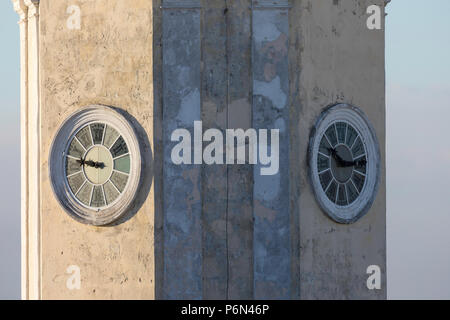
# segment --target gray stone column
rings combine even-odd
[[[253,182],[253,169],[251,164],[235,164],[228,166],[227,242],[228,254],[228,299],[253,299],[253,294],[253,196],[252,192]],[[246,130],[252,127],[252,63],[251,52],[252,48],[251,29],[251,0],[236,1],[228,0],[227,34],[228,80],[228,92],[227,99],[228,111],[227,116],[228,128]]]
[[[227,200],[228,196],[227,181],[227,164],[206,165],[205,163],[202,167],[202,202],[203,262],[203,298],[208,299],[227,299],[228,275],[228,266],[227,262],[228,250],[226,238],[227,228]],[[227,81],[228,77],[227,70],[227,15],[223,14],[226,9],[226,0],[203,0],[202,21],[202,60],[203,66],[202,89],[202,112],[203,130],[214,129],[220,130],[224,136],[227,125]]]
[[[200,69],[201,53],[199,1],[185,1],[165,0],[163,4],[163,124],[164,159],[163,178],[164,202],[163,206],[164,216],[164,268],[163,285],[164,299],[202,299],[202,231],[201,217],[202,213],[201,200],[201,171],[199,166],[183,165],[175,165],[171,159],[171,152],[177,142],[171,142],[171,136],[174,130],[183,128],[188,130],[194,138],[194,121],[200,120],[200,97],[201,75]]]
[[[254,220],[254,234],[253,239],[254,253],[254,299],[289,299],[291,287],[291,249],[290,226],[289,193],[289,77],[288,61],[289,41],[289,21],[288,17],[289,1],[255,0],[253,4],[253,125],[254,129],[279,129],[279,172],[274,175],[261,175],[261,164],[254,166],[253,206]],[[268,149],[270,153],[270,141]]]

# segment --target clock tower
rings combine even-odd
[[[386,256],[384,0],[95,0],[12,0],[19,17],[21,53],[22,215],[22,299],[386,299]],[[174,161],[173,155],[182,141],[180,132],[192,137],[193,150],[183,149],[183,159],[192,159],[192,163]],[[223,148],[225,138],[237,143],[237,158],[227,144],[227,156],[211,152],[216,161],[202,161],[212,146]],[[264,174],[268,159],[276,160],[278,170]],[[250,161],[253,137],[258,147],[254,163]],[[269,138],[263,138],[264,129],[275,133]],[[239,158],[239,150],[249,150],[243,158]]]

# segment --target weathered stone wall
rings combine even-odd
[[[384,30],[370,30],[366,27],[367,15],[366,10],[369,5],[376,4],[384,8],[383,1],[360,0],[356,1],[341,0],[327,1],[305,0],[297,2],[293,9],[291,21],[296,25],[292,40],[292,47],[297,49],[294,59],[300,64],[298,84],[290,83],[299,92],[290,98],[298,101],[293,107],[298,114],[292,129],[292,145],[295,150],[291,156],[292,161],[299,163],[295,191],[299,196],[297,213],[300,218],[299,228],[300,240],[300,296],[304,299],[326,298],[337,299],[386,299],[386,233],[385,160],[385,89]],[[375,129],[380,144],[382,164],[382,176],[379,190],[371,210],[356,223],[349,225],[341,225],[332,221],[321,211],[315,199],[308,179],[306,153],[310,131],[323,108],[338,102],[346,102],[360,107],[365,113]],[[379,265],[382,271],[382,290],[368,290],[366,286],[367,275],[366,270],[369,265]]]
[[[154,208],[151,161],[146,160],[146,181],[141,189],[138,200],[125,221],[115,226],[105,227],[86,226],[74,221],[63,211],[53,194],[49,180],[48,157],[51,143],[63,121],[81,107],[92,104],[101,104],[118,107],[126,111],[129,118],[140,124],[140,139],[145,147],[144,154],[151,155],[153,148],[153,27],[152,13],[154,2],[145,0],[112,1],[108,0],[76,1],[81,10],[81,30],[70,30],[67,26],[67,9],[74,1],[60,1],[42,0],[40,4],[40,40],[41,122],[42,133],[41,160],[41,255],[42,259],[41,278],[41,298],[46,299],[85,298],[89,299],[134,298],[151,299],[155,297],[154,242]],[[81,290],[67,290],[66,283],[69,276],[65,270],[71,265],[78,265],[81,271]]]
[[[41,298],[174,298],[210,299],[293,298],[385,298],[385,238],[384,123],[384,31],[369,31],[366,26],[366,7],[374,2],[382,5],[382,1],[356,0],[309,0],[275,1],[279,7],[252,10],[252,0],[212,0],[188,1],[190,6],[203,8],[167,8],[182,1],[118,0],[80,0],[82,24],[80,30],[69,30],[66,25],[68,1],[42,0],[40,6],[40,68],[42,145],[41,188]],[[104,104],[124,109],[139,128],[146,155],[145,180],[136,205],[124,221],[108,227],[92,227],[79,224],[63,212],[52,192],[48,175],[47,161],[51,143],[60,125],[73,112],[88,104]],[[381,186],[374,205],[367,215],[353,225],[340,225],[330,220],[318,207],[308,180],[307,167],[307,152],[310,130],[324,107],[337,102],[347,102],[358,106],[366,113],[376,130],[382,153],[383,165]],[[173,166],[170,161],[170,135],[175,128],[193,129],[193,120],[203,120],[203,129],[252,128],[280,129],[280,173],[274,176],[259,176],[259,166],[241,165],[211,165]],[[382,291],[369,291],[366,287],[366,267],[374,263],[383,269]],[[70,291],[66,287],[66,267],[77,264],[81,269],[82,289]],[[273,1],[255,1],[255,4],[270,5]]]

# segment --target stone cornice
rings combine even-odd
[[[39,14],[39,0],[24,0],[25,5],[28,7],[28,16],[29,18],[33,17],[37,17]]]
[[[255,8],[266,8],[271,9],[271,8],[275,9],[280,8],[289,8],[291,7],[289,1],[290,0],[253,0],[252,3],[252,7]]]
[[[21,23],[27,20],[28,7],[25,5],[24,0],[12,0],[13,5],[14,9],[17,13],[19,16],[19,23]]]
[[[200,0],[164,0],[162,5],[161,8],[166,9],[197,9],[201,8],[201,4]]]

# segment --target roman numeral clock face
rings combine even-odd
[[[310,140],[309,157],[310,178],[317,201],[330,218],[340,223],[353,223],[368,211],[374,200],[378,188],[380,172],[380,159],[378,143],[374,131],[362,111],[355,107],[344,104],[339,104],[328,109],[320,116]]]
[[[131,204],[135,196],[140,178],[140,155],[138,142],[131,124],[120,114],[111,108],[100,106],[92,106],[72,116],[67,120],[59,131],[52,147],[50,162],[50,169],[53,188],[58,199],[66,211],[73,217],[79,221],[87,224],[102,225],[111,223],[124,214]]]

